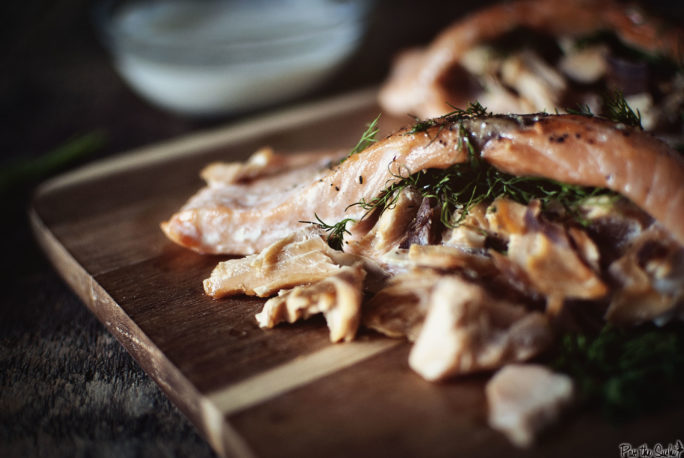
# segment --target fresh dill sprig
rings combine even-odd
[[[636,114],[631,107],[630,107],[621,91],[615,91],[614,93],[605,95],[604,100],[604,104],[605,116],[610,120],[617,123],[621,123],[626,125],[643,129],[641,122],[641,114],[637,108]]]
[[[600,115],[594,114],[589,106],[585,104],[578,104],[576,109],[569,108],[565,110],[568,114],[579,115],[589,117],[600,117],[616,123],[620,123],[625,125],[639,128],[643,130],[641,122],[641,114],[637,108],[636,113],[629,105],[622,92],[618,91],[605,93],[603,97],[603,108],[604,114]]]
[[[437,125],[437,121],[434,119],[429,119],[423,120],[415,116],[412,116],[415,122],[413,126],[407,132],[407,134],[413,134],[425,131],[432,127]]]
[[[459,119],[466,119],[483,117],[491,115],[483,105],[478,101],[470,102],[468,106],[465,110],[457,108],[451,113],[450,118],[455,116]]]
[[[598,335],[590,335],[567,333],[562,338],[551,366],[572,376],[584,401],[601,407],[605,414],[611,418],[623,420],[640,412],[652,409],[668,402],[681,386],[681,381],[684,376],[684,335],[681,328],[657,329],[652,326],[644,326],[627,330],[607,324]]]
[[[377,125],[380,118],[382,114],[378,114],[378,116],[371,122],[367,126],[361,137],[354,148],[350,152],[346,157],[340,160],[340,164],[347,160],[349,157],[362,151],[377,141],[376,137],[379,131]]]
[[[413,175],[403,176],[399,173],[395,173],[391,171],[392,162],[388,167],[393,179],[387,188],[384,189],[380,194],[369,201],[363,198],[358,202],[350,204],[345,210],[351,207],[358,206],[367,211],[362,218],[377,208],[383,210],[390,208],[396,203],[402,191],[409,186],[415,186],[417,178],[423,171]]]
[[[585,104],[578,104],[576,109],[569,108],[565,110],[568,114],[577,115],[588,117],[593,117],[595,116],[591,109],[589,105]]]
[[[342,248],[344,235],[350,233],[346,228],[347,223],[353,223],[357,221],[352,218],[346,218],[333,225],[326,224],[316,213],[314,215],[317,221],[299,221],[300,223],[311,224],[317,226],[328,233],[327,242],[330,247],[341,252]]]
[[[470,102],[466,109],[462,109],[454,107],[454,110],[437,118],[422,120],[414,116],[415,124],[407,132],[407,134],[414,134],[419,132],[423,132],[430,128],[441,124],[445,122],[453,122],[461,120],[490,116],[493,113],[487,112],[485,107],[478,102],[480,101]]]

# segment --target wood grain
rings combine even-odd
[[[364,331],[358,344],[331,346],[323,319],[315,319],[263,332],[253,319],[263,300],[243,297],[215,301],[203,295],[201,282],[222,257],[197,255],[167,242],[158,226],[201,185],[197,172],[209,161],[243,159],[264,144],[281,151],[291,152],[354,146],[366,123],[378,114],[374,91],[363,92],[279,113],[137,151],[81,169],[48,182],[38,190],[30,213],[35,236],[63,278],[222,456],[502,456],[576,456],[579,449],[584,456],[617,455],[618,443],[671,442],[681,437],[684,411],[677,409],[616,427],[593,415],[575,416],[528,453],[513,449],[503,437],[486,427],[483,387],[485,377],[472,377],[446,384],[429,384],[410,371],[407,364],[408,345]],[[385,132],[404,121],[383,119]]]

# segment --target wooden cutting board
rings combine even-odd
[[[197,427],[219,455],[252,457],[417,456],[497,457],[502,456],[619,456],[619,444],[667,443],[684,437],[684,409],[673,409],[616,426],[596,414],[576,414],[546,435],[534,449],[523,451],[513,448],[503,436],[487,427],[483,387],[487,376],[476,376],[438,385],[426,382],[408,368],[408,344],[363,331],[356,343],[330,345],[324,320],[316,319],[267,331],[259,329],[254,318],[263,300],[243,297],[214,301],[203,294],[202,281],[222,257],[197,255],[168,242],[158,227],[202,185],[198,173],[205,164],[218,160],[241,160],[265,144],[285,153],[353,146],[368,122],[379,112],[372,89],[262,117],[223,129],[202,133],[137,151],[85,167],[45,183],[38,191],[30,213],[36,237],[60,274],[99,319]],[[385,132],[404,121],[383,119]]]

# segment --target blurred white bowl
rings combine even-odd
[[[141,95],[158,106],[180,113],[194,115],[211,115],[245,110],[276,103],[303,93],[328,77],[355,49],[365,29],[365,20],[371,0],[284,0],[273,2],[262,0],[165,0],[139,0],[135,1],[102,2],[96,11],[97,22],[113,55],[115,66],[124,79]]]

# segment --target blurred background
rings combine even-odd
[[[215,11],[194,16],[186,11],[169,11],[164,22],[155,22],[133,10],[116,17],[117,2],[77,0],[26,0],[1,2],[0,15],[4,20],[0,35],[0,204],[3,248],[0,259],[0,456],[212,456],[211,449],[57,276],[33,242],[25,212],[35,185],[54,174],[121,152],[204,129],[227,125],[288,105],[310,101],[380,84],[387,75],[393,57],[400,49],[429,42],[444,27],[471,9],[494,2],[380,0],[361,2],[324,2],[334,13],[316,9],[319,2],[287,1],[284,12],[271,11],[281,2],[260,2],[236,1],[249,11],[237,23]],[[216,100],[211,90],[195,93],[187,85],[199,79],[205,89],[224,85],[220,67],[237,63],[234,96],[254,90],[262,96],[257,101],[238,97]],[[178,31],[189,22],[206,20],[208,14],[220,33],[197,36]],[[675,1],[650,1],[647,6],[683,24],[683,9]],[[184,58],[209,68],[208,79],[183,72]],[[301,85],[288,92],[265,76],[281,74]],[[176,53],[153,41],[163,36],[186,47]],[[207,40],[220,42],[221,56],[198,51]],[[259,52],[271,61],[268,67],[249,59]],[[316,70],[311,78],[296,73],[304,67]],[[145,38],[142,23],[159,31]],[[289,26],[268,22],[286,17]],[[197,101],[207,96],[208,109]],[[331,23],[310,32],[327,19]],[[136,40],[152,40],[141,47]],[[135,91],[123,78],[134,81]],[[313,60],[296,60],[311,54]]]

